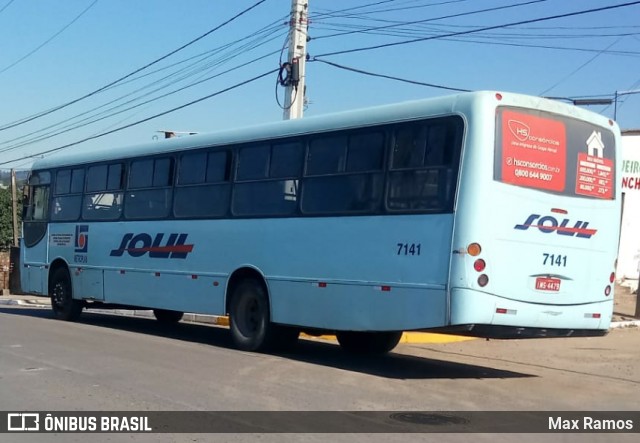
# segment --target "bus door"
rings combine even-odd
[[[51,176],[50,172],[42,171],[33,173],[29,179],[27,199],[24,203],[23,218],[23,236],[21,244],[21,262],[23,267],[21,275],[21,286],[24,291],[41,294],[47,292],[46,281],[48,258],[48,243],[47,239]]]

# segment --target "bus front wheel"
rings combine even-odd
[[[340,331],[336,333],[338,342],[343,349],[349,352],[357,354],[384,354],[394,349],[399,342],[402,336],[402,331],[376,332],[344,331]]]
[[[179,322],[183,317],[184,313],[179,311],[175,311],[162,309],[154,309],[153,312],[155,317],[160,323],[165,324],[174,324]]]
[[[72,286],[69,271],[65,268],[58,268],[54,273],[52,277],[50,290],[52,311],[57,319],[68,321],[73,321],[77,320],[82,312],[83,306],[83,302],[80,300],[73,299],[72,292]]]

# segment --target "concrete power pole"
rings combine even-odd
[[[290,119],[301,118],[303,115],[305,87],[305,71],[308,22],[308,0],[292,0],[292,6],[291,10],[288,61],[290,69],[290,80],[286,86],[285,95],[285,100],[284,119]]]

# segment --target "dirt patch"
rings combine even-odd
[[[614,306],[613,321],[622,321],[635,320],[634,316],[636,311],[636,306],[637,296],[634,289],[616,284],[614,296]]]

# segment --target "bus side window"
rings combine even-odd
[[[34,188],[34,195],[32,209],[32,213],[30,219],[34,221],[43,221],[48,219],[49,191],[49,186],[38,186]]]
[[[457,168],[452,161],[461,148],[463,122],[459,117],[446,117],[415,123],[407,123],[396,126],[394,133],[391,167],[387,192],[387,209],[393,211],[420,211],[443,212],[452,210]]]
[[[239,150],[238,165],[232,203],[232,213],[237,216],[282,216],[293,215],[297,210],[297,179],[301,173],[304,154],[304,146],[298,142],[286,142],[272,145],[261,145],[244,147]]]
[[[174,159],[169,157],[133,160],[130,168],[128,192],[124,204],[125,217],[131,219],[144,219],[165,218],[170,215],[172,197],[173,173]]]
[[[311,140],[302,190],[302,212],[308,215],[318,214],[347,213],[370,214],[379,212],[383,188],[384,135],[382,131],[370,130],[366,132],[341,132],[329,135],[323,135]]]
[[[75,221],[80,217],[82,202],[82,194],[84,186],[84,181],[85,173],[84,168],[78,168],[74,169],[65,169],[57,171],[56,176],[55,185],[53,189],[54,198],[52,203],[51,220],[56,221]]]
[[[122,190],[124,165],[121,163],[106,165],[100,165],[89,167],[87,175],[86,192],[84,198],[82,217],[86,220],[114,220],[119,219],[122,212],[122,206],[123,194]]]
[[[221,217],[227,214],[231,192],[231,186],[229,182],[231,173],[231,151],[226,150],[190,152],[180,155],[177,171],[177,177],[175,191],[175,197],[173,201],[173,215],[178,218],[197,217]]]

